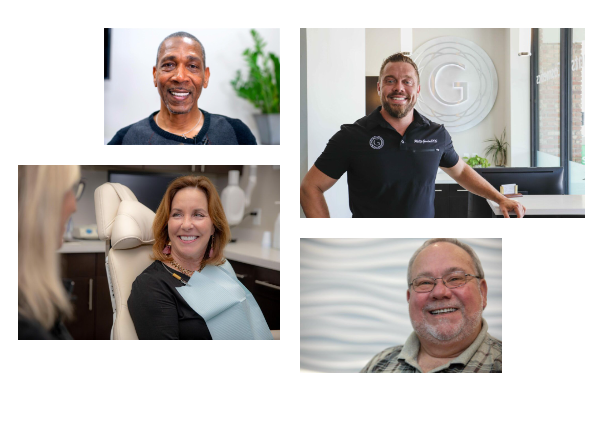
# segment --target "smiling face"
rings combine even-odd
[[[487,285],[484,279],[480,280],[480,290],[477,284],[477,279],[473,278],[463,286],[453,289],[448,288],[439,280],[433,290],[427,293],[418,293],[413,291],[412,286],[407,292],[407,297],[411,322],[418,336],[432,343],[438,343],[442,341],[458,342],[464,340],[474,339],[480,331],[482,323],[482,312],[486,305]],[[453,244],[445,242],[438,242],[422,250],[414,261],[410,278],[412,280],[420,276],[439,277],[456,270],[460,270],[473,275],[477,274],[471,259],[467,252]],[[438,310],[450,309],[446,311]]]
[[[172,202],[168,224],[168,233],[171,244],[171,253],[173,258],[184,265],[193,262],[200,263],[204,256],[210,237],[214,232],[214,227],[208,212],[208,202],[206,196],[203,191],[198,188],[192,187],[187,187],[178,191],[175,195]]]
[[[384,110],[388,112],[393,118],[403,118],[412,110],[417,100],[420,88],[415,69],[411,64],[404,62],[389,62],[385,66],[377,86],[378,93]]]
[[[171,114],[187,114],[195,107],[203,89],[207,87],[210,73],[208,68],[204,68],[204,60],[200,46],[197,42],[187,37],[174,37],[166,40],[160,48],[157,66],[153,67],[154,84],[158,89],[162,103]]]

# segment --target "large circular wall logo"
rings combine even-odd
[[[381,149],[384,145],[384,140],[379,136],[375,136],[370,139],[370,146],[374,149]]]
[[[484,50],[470,40],[457,37],[439,37],[423,44],[411,56],[419,67],[421,91],[417,103],[417,109],[424,115],[436,122],[444,124],[448,131],[458,132],[472,128],[483,120],[491,110],[497,97],[498,85],[497,73],[494,64]]]

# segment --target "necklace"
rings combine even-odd
[[[196,125],[190,130],[186,132],[181,135],[184,139],[187,139],[186,134],[190,133],[192,131],[197,127],[203,116],[203,115],[200,110],[200,116],[198,121]],[[158,115],[159,115],[158,113],[155,117],[155,121],[158,126],[160,127],[158,123]],[[171,133],[174,134],[176,133]]]
[[[175,278],[179,280],[184,284],[188,286],[190,286],[187,281],[183,280],[180,276],[175,273],[171,272],[165,265],[166,264],[161,263],[166,270]]]
[[[173,260],[170,263],[173,267],[177,269],[183,273],[189,276],[193,276],[191,275],[196,271],[200,271],[203,269],[203,265],[199,270],[189,270],[184,268],[178,264]]]

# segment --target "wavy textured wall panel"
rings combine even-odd
[[[328,372],[357,372],[378,352],[388,347],[403,344],[412,331],[406,298],[407,280],[406,275],[409,258],[427,239],[301,239],[300,319],[301,345],[301,369],[305,371]],[[501,239],[461,239],[476,251],[482,263],[488,287],[488,303],[483,315],[489,325],[489,334],[502,339],[501,321],[502,301],[501,281],[502,269]]]

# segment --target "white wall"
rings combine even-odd
[[[141,120],[160,108],[160,101],[157,89],[153,83],[152,69],[155,63],[158,46],[167,35],[179,31],[185,31],[191,33],[203,43],[207,57],[206,64],[210,69],[210,78],[208,88],[203,90],[198,102],[199,107],[209,112],[240,119],[249,127],[258,140],[259,134],[252,114],[259,113],[251,104],[237,96],[230,84],[238,69],[247,74],[247,68],[242,56],[243,50],[255,46],[249,29],[198,29],[170,28],[168,29],[112,29],[111,40],[110,79],[104,81],[104,138],[106,143],[122,128]],[[256,29],[267,43],[266,51],[280,55],[280,36],[279,29]]]
[[[324,149],[329,140],[340,128],[341,124],[352,123],[365,115],[365,29],[307,29],[307,124],[308,146],[308,169],[312,166]],[[345,174],[325,195],[331,217],[351,217],[348,203],[347,180]]]
[[[365,68],[366,76],[378,76],[381,65],[385,58],[397,52],[402,51],[401,44],[401,29],[395,28],[376,28],[374,29],[365,29],[365,35],[366,39],[365,42],[366,49],[365,54]]]
[[[464,154],[484,156],[483,153],[486,146],[482,141],[495,135],[500,136],[505,126],[509,131],[506,112],[509,108],[509,90],[510,84],[507,84],[509,72],[507,49],[508,29],[483,29],[463,28],[461,29],[413,29],[413,47],[414,51],[424,43],[435,38],[443,36],[453,36],[465,38],[477,44],[488,54],[495,66],[498,76],[498,94],[493,108],[484,120],[473,128],[460,132],[450,132],[453,141],[454,147],[460,156],[464,156]],[[527,105],[519,105],[524,108],[529,107],[529,99]]]
[[[307,159],[308,155],[307,136],[307,70],[307,29],[301,27],[300,32],[300,177],[299,181],[303,181],[304,178],[308,170],[308,163]],[[299,208],[301,218],[305,218],[305,215],[301,207]]]
[[[531,163],[531,141],[530,96],[530,56],[518,56],[519,46],[519,29],[509,29],[507,52],[509,65],[509,71],[506,76],[504,84],[509,87],[507,101],[508,107],[506,111],[507,133],[507,138],[510,142],[508,166],[517,167],[529,167]]]
[[[358,372],[375,354],[388,347],[404,344],[413,329],[410,322],[406,298],[407,282],[406,276],[409,259],[426,239],[301,239],[300,320],[301,370],[324,372]],[[502,239],[459,239],[472,247],[480,258],[488,287],[488,304],[482,315],[489,325],[489,334],[502,340]]]
[[[252,194],[251,203],[247,210],[251,211],[258,208],[262,208],[261,219],[261,226],[253,225],[253,218],[247,218],[236,227],[243,229],[248,229],[261,232],[266,230],[273,231],[276,218],[280,212],[280,205],[274,202],[280,201],[280,166],[260,165],[257,168],[257,184]],[[245,165],[243,169],[243,174],[240,180],[240,187],[245,191],[247,187],[249,172],[249,165]],[[228,181],[223,186],[224,189]]]

